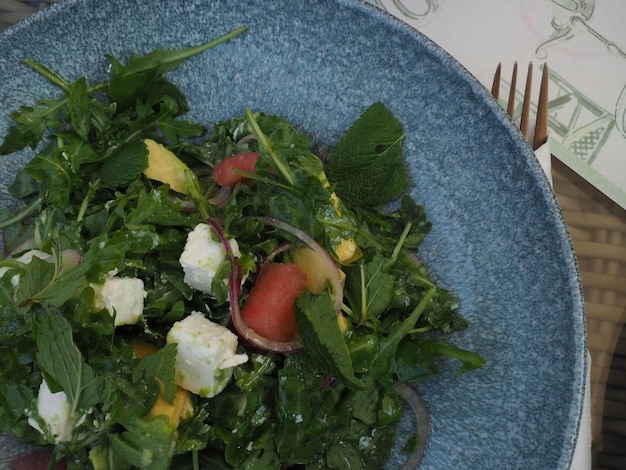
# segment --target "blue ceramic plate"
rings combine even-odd
[[[155,48],[175,48],[200,44],[246,24],[250,32],[195,58],[169,76],[187,92],[191,106],[190,120],[219,120],[242,114],[246,108],[283,116],[313,137],[321,145],[332,145],[370,103],[382,100],[403,123],[406,134],[406,156],[413,182],[412,195],[424,206],[434,226],[420,254],[438,280],[462,299],[462,313],[471,321],[470,329],[453,340],[459,345],[479,351],[488,361],[483,369],[455,377],[455,363],[444,369],[440,377],[420,387],[432,413],[432,434],[422,469],[570,468],[582,409],[586,360],[585,324],[578,270],[568,233],[553,193],[531,151],[512,124],[479,83],[441,49],[413,29],[368,5],[348,0],[283,1],[217,0],[107,0],[67,0],[36,15],[0,35],[0,135],[8,128],[10,111],[57,91],[19,61],[29,56],[72,79],[85,74],[90,82],[106,75],[106,52],[125,59],[132,53],[146,54]],[[12,204],[5,188],[29,154],[5,158],[0,166],[2,205]],[[0,460],[5,461],[20,447],[12,443],[0,445]]]

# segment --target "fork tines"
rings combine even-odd
[[[530,137],[530,117],[532,89],[533,63],[531,62],[528,67],[520,117],[520,129],[523,135],[532,146],[533,149],[537,149],[547,141],[548,133],[548,68],[547,64],[543,64],[541,83],[537,105],[537,113],[535,117],[535,126],[534,135]],[[517,82],[517,71],[518,65],[516,61],[513,66],[510,85],[510,89],[507,104],[507,112],[513,120],[515,117],[516,94]],[[501,77],[501,64],[498,64],[494,77],[491,91],[493,96],[497,99],[499,98]]]

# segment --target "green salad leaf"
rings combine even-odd
[[[344,469],[382,468],[388,459],[403,411],[395,382],[416,385],[446,368],[461,374],[485,365],[480,354],[454,346],[454,335],[469,327],[454,293],[438,286],[416,256],[431,227],[423,207],[404,193],[410,183],[404,167],[402,124],[382,102],[369,106],[328,155],[316,155],[310,138],[282,118],[250,110],[208,128],[183,118],[189,106],[183,93],[166,75],[183,62],[247,31],[245,26],[205,44],[180,50],[156,50],[145,56],[133,56],[126,62],[108,55],[112,70],[106,81],[90,85],[83,75],[72,82],[45,66],[27,58],[24,63],[59,88],[59,95],[12,113],[13,122],[0,146],[0,155],[31,148],[33,156],[10,185],[11,194],[23,204],[15,211],[3,211],[1,226],[7,251],[0,265],[0,429],[33,444],[54,446],[53,460],[64,460],[68,469],[199,468],[264,470],[268,468]],[[252,299],[251,293],[266,263],[295,263],[308,282],[286,312],[297,333],[289,354],[283,354],[270,334],[260,350],[248,343],[246,328],[237,316]],[[230,168],[238,178],[230,187],[216,178],[232,157],[255,157],[253,166]],[[192,316],[211,325],[211,330],[184,331],[181,325]],[[171,168],[157,160],[148,138],[176,163]],[[188,248],[197,227],[211,228],[198,247]],[[259,310],[268,323],[279,307],[269,302]],[[194,392],[193,380],[205,380],[203,390],[216,390],[214,396]],[[301,265],[297,254],[312,247],[313,257]],[[278,302],[285,296],[282,283],[273,284]],[[58,404],[51,410],[41,402],[52,396]],[[184,340],[172,341],[171,331],[184,332]],[[203,365],[190,371],[184,367],[195,359]],[[309,276],[325,274],[313,289]],[[234,352],[226,338],[238,333]],[[172,178],[183,179],[183,188],[172,185]],[[63,253],[75,260],[65,264]]]
[[[349,387],[360,389],[362,385],[354,372],[349,351],[339,327],[331,299],[327,293],[314,296],[305,292],[296,301],[296,319],[300,336],[306,350],[320,367]]]
[[[97,402],[101,389],[101,381],[96,376],[92,368],[85,362],[83,357],[73,340],[71,326],[59,313],[48,311],[39,313],[35,320],[34,331],[37,348],[37,360],[44,373],[66,393],[73,415],[79,410],[85,410]]]
[[[336,184],[336,191],[345,202],[351,205],[367,207],[380,207],[396,198],[409,187],[402,155],[402,145],[404,138],[401,124],[383,104],[378,102],[368,108],[338,142],[331,155],[328,171],[329,180]]]

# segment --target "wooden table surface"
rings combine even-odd
[[[626,469],[626,332],[624,325],[626,318],[626,212],[561,163],[553,160],[554,189],[570,231],[581,272],[588,326],[588,345],[591,356],[591,393],[592,405],[593,469]],[[0,0],[0,31],[55,1],[40,2],[36,1]]]

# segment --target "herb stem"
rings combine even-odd
[[[261,129],[253,114],[250,110],[246,110],[246,117],[259,144],[260,149],[264,150],[266,154],[270,157],[271,162],[279,172],[287,181],[292,187],[295,183],[295,179],[287,164],[276,150],[270,141]]]
[[[39,197],[30,202],[21,212],[14,216],[0,223],[0,230],[10,226],[20,222],[30,215],[38,210],[43,199],[40,195]]]
[[[394,330],[390,334],[387,338],[384,345],[381,346],[381,351],[392,345],[397,345],[403,337],[407,335],[413,328],[430,302],[436,291],[434,287],[427,292],[410,315]]]
[[[199,459],[199,454],[197,450],[193,450],[192,453],[192,460],[193,470],[200,470]]]
[[[109,82],[102,82],[87,88],[87,93],[90,94],[96,93],[96,92],[104,90],[109,86]]]
[[[184,173],[185,181],[185,186],[188,194],[194,203],[201,215],[207,220],[211,219],[212,215],[209,209],[209,204],[203,195],[196,176],[190,169],[186,169]]]
[[[408,334],[420,334],[425,333],[431,330],[432,330],[432,326],[426,326],[419,328],[415,328],[409,331]]]
[[[97,179],[94,183],[89,183],[89,186],[87,194],[83,200],[79,209],[77,217],[77,222],[81,223],[83,219],[90,202],[99,184],[100,180],[101,179]]]
[[[111,208],[111,214],[105,225],[104,230],[103,228],[102,233],[107,234],[112,230],[119,217],[118,214],[121,211],[123,211],[128,201],[124,199],[120,199],[118,204]]]
[[[362,262],[359,266],[360,277],[361,293],[361,311],[359,321],[359,326],[363,325],[367,319],[367,297],[364,266]]]
[[[64,79],[61,75],[45,66],[31,59],[24,59],[23,62],[29,66],[49,80],[49,81],[63,89],[64,91],[69,92],[71,88],[71,84]]]
[[[390,260],[391,264],[395,263],[400,252],[409,233],[412,227],[412,223],[408,222],[405,226],[397,243],[392,253]]]
[[[162,70],[168,70],[168,67],[199,54],[247,31],[247,26],[243,26],[225,34],[220,37],[200,46],[182,49],[171,54],[166,58],[160,61],[158,68]],[[121,75],[137,75],[146,72],[150,72],[155,69],[155,65],[153,61],[149,60],[142,61],[140,60],[136,62],[134,67],[128,69],[127,73]]]

